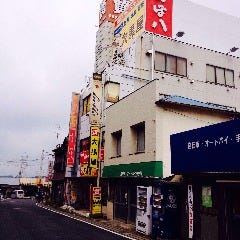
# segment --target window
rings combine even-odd
[[[121,146],[122,134],[122,130],[112,133],[114,148],[115,150],[114,155],[117,156],[121,156]]]
[[[142,122],[133,126],[131,126],[131,127],[133,131],[134,137],[136,141],[136,153],[143,152],[145,151],[145,122]]]
[[[174,74],[183,76],[187,76],[187,59],[171,55],[163,53],[157,52],[155,54],[155,70],[160,71],[166,72]]]
[[[83,99],[83,110],[82,115],[86,115],[89,111],[90,113],[90,95],[88,96],[87,97]]]
[[[223,68],[210,65],[207,64],[206,69],[206,81],[208,82],[217,84],[227,86],[234,87],[234,74],[233,70],[231,70]]]

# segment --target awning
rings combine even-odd
[[[103,171],[102,177],[158,177],[162,178],[163,176],[163,165],[161,161],[152,161],[150,162],[142,162],[138,163],[122,164],[116,165],[104,166]]]
[[[167,104],[189,105],[187,106],[189,106],[202,108],[214,110],[229,112],[233,113],[237,113],[235,108],[233,107],[225,106],[211,103],[198,101],[193,99],[190,99],[185,97],[173,95],[169,95],[171,96],[167,96],[157,101],[156,103],[159,104],[163,103]]]

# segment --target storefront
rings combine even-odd
[[[222,240],[232,240],[239,239],[240,229],[240,164],[238,155],[240,150],[240,120],[233,120],[177,134],[171,135],[171,156],[172,172],[176,174],[182,174],[184,181],[184,190],[183,194],[185,199],[185,207],[182,212],[182,219],[185,223],[181,234],[183,239],[200,239],[211,240],[215,239]]]
[[[137,186],[152,186],[154,182],[155,178],[162,179],[162,162],[154,161],[152,162],[147,162],[124,164],[105,166],[103,169],[103,178],[108,181],[108,195],[107,210],[109,218],[116,218],[122,220],[126,222],[130,222],[135,223],[136,219],[137,205]]]

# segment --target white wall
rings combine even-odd
[[[224,114],[217,113],[216,111],[197,110],[191,109],[185,106],[185,107],[166,108],[158,107],[156,112],[157,116],[156,125],[156,156],[157,160],[161,160],[163,163],[163,177],[167,177],[171,175],[171,158],[170,139],[170,135],[172,134],[181,132],[221,122],[226,121],[231,119],[231,117]]]

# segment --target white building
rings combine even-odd
[[[150,162],[154,163],[159,162],[157,169],[163,169],[155,175],[149,175],[144,177],[154,177],[167,178],[171,176],[169,137],[171,133],[177,132],[226,120],[232,118],[240,112],[239,93],[240,60],[237,56],[233,57],[238,51],[229,53],[230,49],[239,46],[240,33],[238,29],[239,25],[239,19],[197,5],[187,0],[173,1],[171,15],[171,20],[166,27],[171,27],[171,34],[166,36],[155,33],[155,27],[152,32],[146,31],[144,10],[146,4],[152,4],[150,0],[146,1],[132,1],[137,4],[127,11],[127,15],[119,18],[118,23],[113,24],[119,14],[116,10],[115,0],[103,1],[100,17],[100,24],[96,39],[96,54],[95,71],[102,75],[103,89],[107,90],[106,83],[119,83],[119,102],[110,107],[114,103],[103,103],[102,130],[102,140],[105,140],[105,157],[103,169],[103,177],[107,177],[110,189],[110,201],[116,192],[112,192],[111,184],[116,186],[131,175],[126,174],[126,167],[130,164],[146,163]],[[90,124],[89,119],[91,87],[91,83],[81,94],[81,113],[79,121],[79,127],[80,153],[89,148]],[[144,129],[145,137],[144,153],[136,154],[134,147],[134,137],[138,129]],[[132,214],[117,217],[134,221],[135,203],[133,197],[128,197],[129,204],[126,210]],[[123,36],[135,24],[142,29],[123,44]],[[128,179],[125,183],[125,188],[119,196],[124,201],[126,192],[135,196],[135,192],[126,186],[130,186]],[[136,178],[132,178],[136,181],[132,186],[135,190],[136,184],[144,183],[140,170],[135,173]],[[120,178],[116,181],[111,176],[112,170],[119,169],[123,167]],[[108,216],[116,217],[112,210],[113,202],[108,201]],[[89,184],[88,177],[79,175],[84,184]],[[116,145],[122,137],[121,155],[119,155],[119,145]],[[174,38],[179,31],[186,33],[180,38]],[[158,18],[160,24],[165,18]],[[212,22],[208,21],[210,15]],[[137,9],[137,14],[132,13]]]

